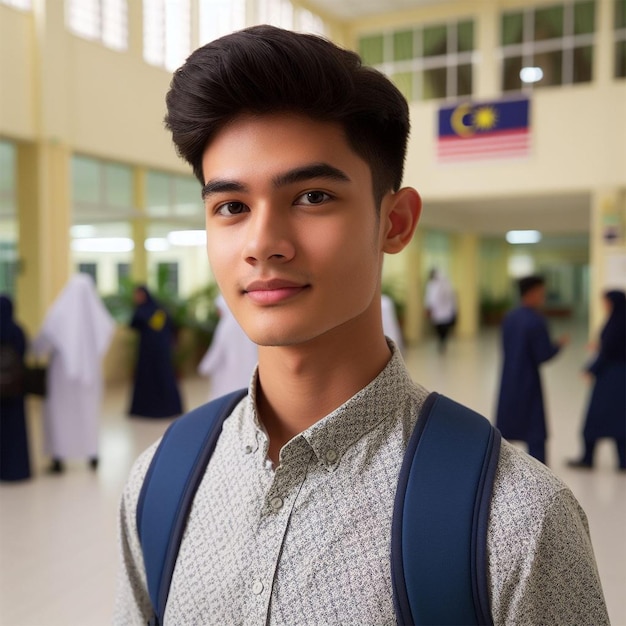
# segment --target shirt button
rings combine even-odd
[[[263,583],[259,580],[255,581],[252,587],[252,590],[255,595],[260,595],[263,591],[264,587]]]
[[[283,502],[282,498],[278,497],[275,497],[271,499],[270,504],[271,508],[275,511],[277,511],[283,506]]]
[[[248,454],[252,453],[253,449],[254,448],[250,445],[246,445],[244,449],[246,454]]]
[[[332,449],[330,449],[326,451],[325,456],[326,460],[330,463],[334,463],[337,459],[338,455],[336,451]]]

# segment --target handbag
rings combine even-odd
[[[47,367],[40,365],[35,365],[31,366],[26,366],[24,374],[24,393],[45,397],[47,390]]]

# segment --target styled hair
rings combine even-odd
[[[165,123],[172,135],[178,154],[192,165],[194,174],[203,185],[202,160],[204,151],[217,132],[241,114],[266,114],[278,112],[288,112],[305,115],[317,121],[336,123],[342,127],[351,148],[368,163],[372,174],[374,196],[378,205],[383,195],[391,190],[397,191],[401,184],[409,130],[409,111],[405,98],[389,79],[379,72],[362,64],[359,56],[321,37],[298,33],[266,25],[261,25],[234,32],[195,50],[174,74],[166,97],[167,111]]]
[[[526,276],[518,280],[518,286],[520,297],[522,297],[527,293],[532,290],[540,286],[545,285],[545,280],[542,276],[536,275]]]

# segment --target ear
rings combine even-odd
[[[412,238],[420,216],[422,205],[421,198],[416,190],[410,187],[405,187],[394,193],[389,194],[384,198],[381,208],[381,221],[384,229],[383,238],[383,252],[394,254],[402,251]]]

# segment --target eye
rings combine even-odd
[[[227,216],[238,215],[243,213],[247,211],[248,207],[244,203],[240,202],[229,202],[222,204],[217,207],[215,213],[219,215]]]
[[[318,205],[322,204],[332,199],[332,196],[325,192],[317,190],[313,190],[305,193],[300,196],[296,199],[295,204],[310,205],[308,206]]]

